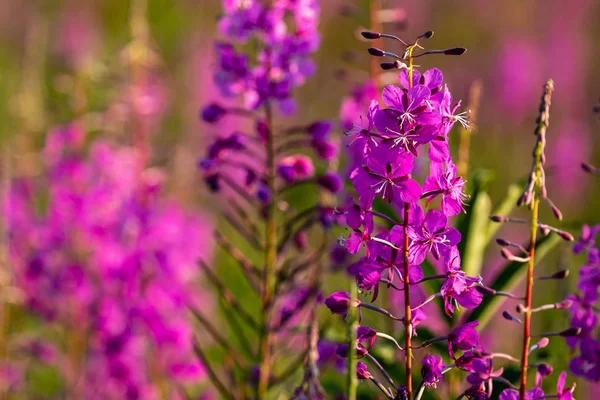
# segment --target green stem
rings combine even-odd
[[[268,391],[269,378],[271,370],[271,334],[269,326],[270,316],[274,297],[276,281],[277,245],[276,212],[275,163],[275,154],[273,124],[273,118],[271,106],[267,101],[265,108],[266,119],[269,130],[266,142],[267,166],[267,184],[272,197],[266,209],[265,265],[263,273],[262,297],[263,315],[263,322],[260,343],[260,372],[258,388],[258,399],[265,399]]]

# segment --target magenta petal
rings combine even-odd
[[[484,296],[477,290],[471,287],[471,289],[461,294],[456,296],[457,302],[463,307],[469,309],[473,309],[480,305]]]
[[[432,209],[430,209],[427,213],[423,222],[425,229],[431,234],[432,234],[446,227],[447,223],[447,218],[442,212]]]
[[[385,105],[390,108],[397,110],[404,110],[404,107],[402,103],[402,98],[404,93],[400,87],[393,85],[389,85],[384,88],[382,95],[382,99]]]
[[[421,188],[417,182],[411,179],[408,179],[402,183],[402,188],[398,190],[398,195],[403,202],[410,203],[414,203],[420,200],[421,192]]]

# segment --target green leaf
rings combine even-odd
[[[485,192],[480,192],[471,206],[468,230],[468,234],[464,239],[464,250],[462,256],[462,267],[467,276],[476,276],[480,275],[484,256],[485,249],[489,241],[486,237],[485,233],[488,227],[489,217],[492,208],[490,196]]]
[[[527,269],[527,264],[518,262],[509,262],[502,270],[493,282],[487,286],[499,291],[505,291],[509,292],[513,290],[525,276]],[[469,317],[469,320],[479,320],[479,329],[484,329],[491,319],[497,312],[499,308],[506,299],[506,297],[500,296],[485,296],[483,301],[479,307],[473,310]],[[553,234],[540,239],[536,244],[535,257],[535,265],[539,264],[549,252],[561,242],[561,238]]]

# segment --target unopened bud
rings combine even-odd
[[[573,303],[573,301],[569,299],[567,299],[561,302],[557,303],[556,304],[556,309],[567,309],[571,307]]]
[[[435,32],[430,30],[425,32],[416,39],[420,39],[422,38],[427,39],[431,38],[434,34],[434,33]]]
[[[452,48],[444,50],[444,54],[447,55],[460,55],[464,54],[467,50],[466,48],[462,47],[458,47],[456,48]]]
[[[583,162],[585,163],[581,163],[581,166],[584,171],[588,173],[595,174],[597,170],[595,167],[590,164]]]
[[[504,222],[506,221],[506,217],[498,215],[494,215],[490,216],[490,218],[493,222],[498,222],[496,223]]]
[[[516,307],[516,311],[519,313],[525,313],[527,309],[527,307],[526,306],[522,304],[518,304]]]
[[[540,225],[539,228],[542,235],[547,236],[551,231],[549,227],[545,225]]]
[[[549,343],[549,339],[545,337],[544,337],[536,344],[538,347],[539,348],[545,348]]]
[[[372,48],[368,48],[368,53],[373,56],[380,57],[382,57],[383,56],[385,52],[382,50],[378,48],[370,47]]]
[[[574,237],[569,233],[565,231],[556,231],[556,232],[563,240],[568,241],[574,241]]]
[[[367,39],[371,40],[381,38],[381,34],[376,32],[368,31],[364,31],[360,34],[366,39]]]
[[[508,312],[509,311],[503,311],[502,316],[507,320],[519,323],[520,324],[522,324],[522,321]]]
[[[501,246],[510,246],[511,244],[512,243],[504,239],[500,238],[496,238],[496,243]]]
[[[540,280],[548,280],[552,279],[559,280],[564,279],[569,276],[569,270],[567,269],[563,269],[565,270],[560,270],[552,275],[544,276],[539,277]]]
[[[502,248],[501,251],[502,256],[507,259],[511,261],[520,262],[525,262],[529,261],[529,256],[525,257],[520,257],[516,256],[510,252],[507,248]]]
[[[583,328],[578,328],[572,327],[560,332],[560,336],[567,337],[571,337],[579,335],[582,329]]]
[[[552,211],[555,217],[560,221],[563,219],[563,216],[560,210],[556,206],[552,206]]]

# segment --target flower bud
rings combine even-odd
[[[452,48],[444,50],[444,54],[447,55],[460,55],[464,54],[467,50],[466,48],[462,47],[458,47],[456,48]]]
[[[384,55],[384,51],[378,48],[377,48],[372,47],[368,49],[369,54],[373,56],[380,57],[381,57]]]
[[[429,31],[424,32],[423,34],[418,37],[418,39],[425,38],[423,39],[428,39],[432,37],[434,35],[434,31],[429,30]]]
[[[368,31],[362,31],[361,34],[363,38],[370,40],[381,38],[381,34],[376,32]]]
[[[498,215],[494,215],[490,216],[490,218],[493,222],[501,223],[499,222],[506,222],[506,217]]]
[[[343,184],[342,180],[337,173],[328,172],[317,178],[317,183],[324,188],[332,193],[337,193],[341,188]]]
[[[334,314],[338,314],[345,315],[348,311],[350,307],[357,307],[360,305],[360,301],[357,298],[351,306],[350,294],[347,292],[335,292],[328,296],[325,300],[325,304],[330,310]]]
[[[573,327],[569,328],[560,332],[560,336],[567,337],[571,337],[579,335],[581,332],[582,328],[578,328]]]
[[[205,122],[213,124],[219,121],[228,111],[217,103],[211,103],[202,109],[201,114],[201,119]]]
[[[503,311],[502,316],[507,320],[519,323],[520,324],[522,324],[522,321],[511,314],[507,311]]]
[[[356,369],[357,378],[361,380],[368,379],[372,376],[367,369],[367,367],[364,363],[360,362],[357,362]]]

